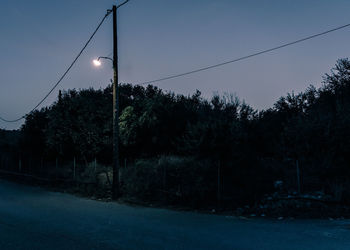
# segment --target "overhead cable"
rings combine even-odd
[[[291,42],[286,43],[269,49],[264,50],[245,56],[213,65],[200,68],[186,72],[172,75],[163,77],[158,79],[152,80],[145,82],[138,83],[139,85],[143,85],[150,84],[158,82],[172,79],[200,72],[219,67],[229,64],[244,60],[253,57],[273,51],[289,46],[309,40],[317,37],[322,36],[327,34],[350,26],[350,24],[346,24],[346,25],[341,26],[316,34],[307,37]]]
[[[25,118],[26,115],[31,113],[32,112],[42,104],[63,80],[75,64],[79,58],[85,50],[95,35],[111,12],[112,11],[107,11],[107,12],[100,22],[97,27],[92,34],[83,47],[72,62],[67,69],[46,95],[37,103],[38,104],[27,113],[20,117],[16,119],[10,120],[11,119],[6,119],[0,116],[0,120],[10,123],[11,122],[17,122]]]

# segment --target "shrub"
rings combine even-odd
[[[193,207],[202,206],[215,204],[216,200],[216,171],[215,166],[210,160],[200,160],[190,157],[168,156],[162,156],[157,158],[138,160],[132,166],[122,169],[122,188],[124,196],[153,202],[157,201],[163,203],[181,205],[185,204]]]

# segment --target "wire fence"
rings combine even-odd
[[[88,162],[78,157],[74,157],[70,160],[63,160],[58,157],[53,159],[44,157],[26,157],[18,155],[0,153],[0,175],[12,178],[24,180],[31,183],[43,183],[51,186],[78,189],[76,191],[88,194],[93,196],[97,191],[102,197],[110,194],[113,177],[113,172],[111,167],[100,163],[96,158]]]
[[[125,198],[134,198],[139,201],[156,202],[178,205],[189,205],[195,207],[209,206],[228,207],[259,200],[265,194],[278,192],[285,194],[313,193],[317,192],[326,193],[332,192],[339,201],[344,194],[344,186],[342,182],[330,184],[323,181],[318,175],[306,172],[303,163],[292,161],[282,162],[264,159],[264,163],[267,167],[259,173],[252,173],[247,170],[244,174],[240,170],[221,163],[217,161],[199,161],[193,158],[172,156],[164,156],[157,159],[146,159],[134,161],[121,158],[119,175],[122,192]],[[0,153],[0,175],[25,179],[35,183],[42,182],[55,186],[74,189],[78,192],[90,195],[108,196],[111,192],[113,173],[111,166],[102,164],[97,158],[87,161],[79,157],[73,157],[69,160],[65,159],[41,157],[30,157],[17,154]],[[274,168],[278,169],[279,174],[274,174]]]

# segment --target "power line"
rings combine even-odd
[[[333,32],[350,26],[350,23],[345,25],[341,26],[313,35],[297,40],[292,42],[286,43],[276,47],[265,50],[258,52],[245,56],[235,59],[221,63],[201,68],[183,73],[182,73],[161,78],[145,82],[139,83],[139,85],[144,85],[153,83],[172,79],[204,71],[214,68],[215,68],[228,64],[244,60],[253,57],[270,52],[276,50],[289,46],[302,42]]]
[[[131,0],[127,0],[122,3],[116,6],[117,9],[129,2]]]
[[[97,27],[92,34],[83,47],[70,65],[64,73],[54,85],[50,90],[38,104],[32,109],[30,111],[19,118],[12,120],[5,119],[1,117],[0,118],[2,121],[10,123],[15,122],[17,122],[25,118],[26,115],[32,112],[42,104],[55,89],[62,81],[69,72],[74,65],[85,50],[99,29],[106,19],[111,13],[111,11],[107,11],[107,12],[100,22]]]
[[[276,50],[289,46],[327,34],[350,26],[350,23],[345,25],[341,26],[319,33],[291,42],[272,48],[258,52],[232,60],[217,64],[182,73],[161,78],[145,82],[139,83],[139,85],[143,85],[172,79],[192,74],[218,67],[243,60],[263,54]],[[27,114],[31,113],[33,111],[41,105],[54,90],[58,86],[68,73],[77,61],[97,32],[105,20],[111,12],[107,11],[106,15],[103,18],[84,46],[81,50],[68,68],[57,82],[52,88],[38,104],[29,112]],[[16,122],[20,120],[25,118],[26,114],[21,117],[17,119],[12,120],[8,120],[1,117],[0,116],[0,120],[7,122]],[[119,7],[127,3],[130,0],[128,0],[117,7]]]

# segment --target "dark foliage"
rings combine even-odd
[[[153,86],[144,87],[127,84],[120,84],[120,138],[121,160],[127,159],[128,167],[123,170],[123,186],[124,194],[147,200],[164,200],[171,203],[183,203],[195,206],[216,204],[217,200],[231,206],[258,201],[265,193],[273,192],[274,181],[283,180],[286,191],[297,191],[295,162],[299,162],[302,192],[321,191],[329,194],[339,201],[350,203],[349,184],[350,172],[350,62],[346,59],[340,59],[331,73],[325,75],[322,88],[317,89],[311,85],[304,93],[296,94],[292,93],[280,98],[272,108],[259,112],[253,109],[233,95],[215,96],[210,100],[203,99],[199,90],[191,96],[176,95],[172,93],[167,93]],[[111,164],[112,108],[112,88],[108,87],[103,90],[70,90],[59,94],[58,100],[49,107],[29,114],[21,130],[22,134],[20,146],[22,153],[40,157],[59,158],[64,161],[76,156],[84,160],[87,164],[97,157],[98,161],[107,164]],[[9,145],[10,138],[0,137],[1,150],[19,151],[15,143]]]

